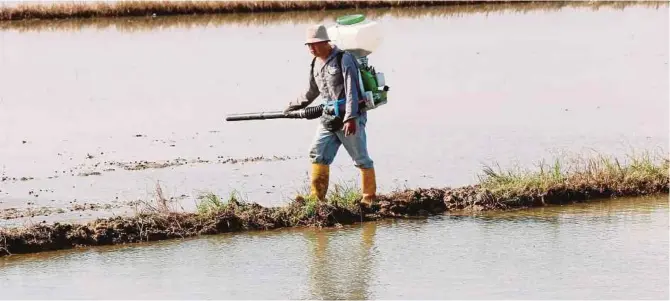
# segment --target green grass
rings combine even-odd
[[[304,197],[304,203],[302,206],[302,214],[298,219],[312,218],[312,217],[316,216],[319,202],[317,198],[308,195]]]
[[[342,182],[330,183],[326,198],[324,203],[336,207],[344,208],[351,211],[355,211],[359,209],[359,203],[362,197],[361,191],[358,185],[354,182],[346,183],[348,182],[340,181]],[[306,216],[311,216],[315,214],[319,202],[317,198],[309,196],[309,185],[307,188],[297,194],[298,198],[304,199],[304,212]]]
[[[225,201],[215,194],[211,192],[204,192],[200,194],[197,198],[200,202],[197,203],[196,208],[196,213],[202,215],[211,215],[216,214],[228,209],[236,209],[232,207],[239,205],[244,206],[249,204],[241,195],[238,190],[232,190]]]
[[[358,209],[359,203],[362,198],[361,188],[354,182],[349,183],[343,182],[333,184],[327,195],[326,199],[329,204],[347,209],[351,211]]]
[[[344,208],[351,211],[355,211],[359,209],[358,205],[360,200],[362,197],[361,189],[355,180],[345,181],[334,181],[331,179],[324,204]],[[302,185],[294,192],[294,196],[290,198],[290,202],[296,199],[302,200],[303,206],[302,210],[305,217],[310,217],[316,214],[319,203],[318,198],[310,196],[310,187],[311,189],[309,173],[303,179]]]
[[[197,213],[203,215],[207,215],[219,212],[225,209],[228,202],[223,202],[220,197],[211,192],[207,192],[198,196],[199,202],[196,207]],[[233,199],[237,192],[233,191],[230,199]]]
[[[483,174],[478,176],[481,187],[489,190],[501,198],[511,197],[521,194],[546,191],[557,188],[564,187],[578,188],[583,187],[604,187],[615,190],[625,190],[641,183],[660,183],[667,182],[669,163],[667,156],[643,152],[638,154],[634,153],[621,160],[617,158],[600,154],[588,157],[581,156],[570,159],[554,159],[552,163],[548,164],[543,161],[538,164],[538,168],[534,170],[516,168],[502,169],[498,164],[494,164],[496,168],[490,165],[484,165]]]

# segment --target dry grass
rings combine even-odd
[[[12,255],[10,251],[9,250],[9,246],[8,246],[6,237],[1,231],[0,233],[0,254],[5,254]]]
[[[51,29],[74,30],[86,27],[101,28],[115,27],[123,31],[133,31],[172,27],[217,26],[226,24],[249,25],[264,25],[282,23],[291,23],[320,22],[324,20],[331,20],[340,15],[352,13],[363,13],[370,18],[380,18],[386,16],[410,18],[431,17],[460,16],[465,14],[501,12],[508,11],[522,13],[540,10],[556,10],[568,7],[583,7],[595,10],[603,8],[622,9],[634,5],[659,8],[668,4],[663,2],[596,1],[592,2],[580,1],[525,2],[517,1],[319,1],[272,1],[254,2],[232,1],[205,1],[187,2],[166,1],[160,2],[134,1],[113,3],[58,3],[50,5],[25,4],[8,8],[0,8],[0,24],[0,28],[25,31]]]
[[[274,12],[312,10],[324,10],[354,8],[391,7],[407,7],[473,3],[487,1],[454,1],[450,2],[440,1],[121,1],[113,3],[101,2],[80,2],[41,4],[21,4],[15,7],[7,7],[0,11],[0,20],[51,19],[135,16],[212,14],[231,13]]]
[[[149,200],[139,200],[131,204],[134,210],[136,215],[147,215],[151,214],[168,215],[178,212],[184,212],[185,210],[180,202],[176,198],[172,197],[167,197],[164,193],[159,180],[156,184],[154,194],[156,198]]]

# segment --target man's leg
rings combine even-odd
[[[362,203],[369,206],[373,203],[376,197],[376,179],[373,161],[368,154],[366,133],[365,128],[367,120],[367,116],[364,115],[358,118],[357,126],[355,135],[345,136],[343,131],[338,131],[338,136],[341,140],[343,145],[354,162],[355,166],[360,169],[362,179],[362,192],[363,196]]]
[[[325,197],[328,189],[329,179],[329,167],[335,157],[341,143],[336,134],[333,133],[327,130],[319,123],[315,136],[310,148],[309,154],[312,165],[311,178],[311,191],[310,195],[317,197],[320,201],[325,201]]]

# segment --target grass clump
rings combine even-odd
[[[197,204],[196,209],[198,214],[206,215],[214,213],[223,210],[226,203],[223,202],[220,197],[210,192],[208,192],[199,196],[198,198],[201,202]]]
[[[291,227],[296,226],[311,226],[320,227],[338,225],[364,219],[363,214],[360,209],[359,202],[362,197],[356,185],[351,185],[344,183],[335,183],[331,184],[325,200],[321,201],[314,196],[310,196],[310,189],[309,180],[307,180],[301,189],[296,191],[294,199],[286,206],[277,208],[274,217],[281,223]]]
[[[562,164],[560,160],[556,159],[552,165],[548,165],[544,162],[539,163],[539,171],[533,171],[526,169],[515,168],[511,169],[503,170],[499,164],[495,164],[497,168],[495,170],[492,166],[486,165],[483,169],[483,175],[479,176],[480,185],[484,188],[503,195],[530,190],[545,190],[559,183],[563,183],[567,177],[566,171],[562,168]]]
[[[315,197],[311,196],[307,196],[304,198],[304,202],[302,206],[302,213],[299,219],[311,218],[315,216],[316,216],[319,205],[319,200]]]
[[[237,190],[233,190],[230,194],[228,198],[225,202],[217,195],[211,192],[206,192],[199,195],[197,199],[201,201],[196,205],[196,210],[197,214],[204,215],[208,215],[215,214],[224,210],[230,205],[235,204],[240,204],[242,199]]]
[[[340,183],[336,183],[329,192],[327,196],[327,201],[334,206],[342,207],[352,211],[355,211],[359,209],[359,203],[362,198],[362,194],[360,189],[358,185],[354,184]]]
[[[321,202],[315,197],[309,195],[309,191],[298,195],[298,197],[304,200],[304,212],[307,217],[311,216],[316,213],[316,210],[319,204],[326,204],[335,207],[342,208],[356,213],[359,208],[359,204],[362,197],[359,186],[354,183],[352,185],[345,182],[340,182],[331,184],[327,193],[325,202]]]
[[[600,154],[589,157],[580,156],[573,159],[555,159],[551,165],[540,161],[537,171],[517,168],[502,170],[498,164],[496,169],[488,165],[484,167],[483,174],[479,176],[479,186],[492,192],[494,197],[504,200],[513,200],[520,195],[546,194],[558,190],[592,191],[603,193],[610,192],[615,195],[638,195],[657,190],[661,186],[668,185],[668,176],[669,160],[663,156],[644,152],[640,154],[628,155],[626,160]]]

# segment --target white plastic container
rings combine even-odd
[[[372,91],[367,91],[363,94],[365,94],[365,102],[366,106],[365,106],[368,110],[375,109],[374,96],[372,92]]]
[[[376,76],[378,87],[382,87],[386,84],[385,82],[385,78],[383,73],[382,72],[378,72],[377,71]]]
[[[365,57],[375,51],[382,41],[382,33],[377,22],[368,20],[362,15],[349,15],[338,18],[336,23],[327,28],[328,34],[332,42],[341,49],[349,51],[358,57]]]

